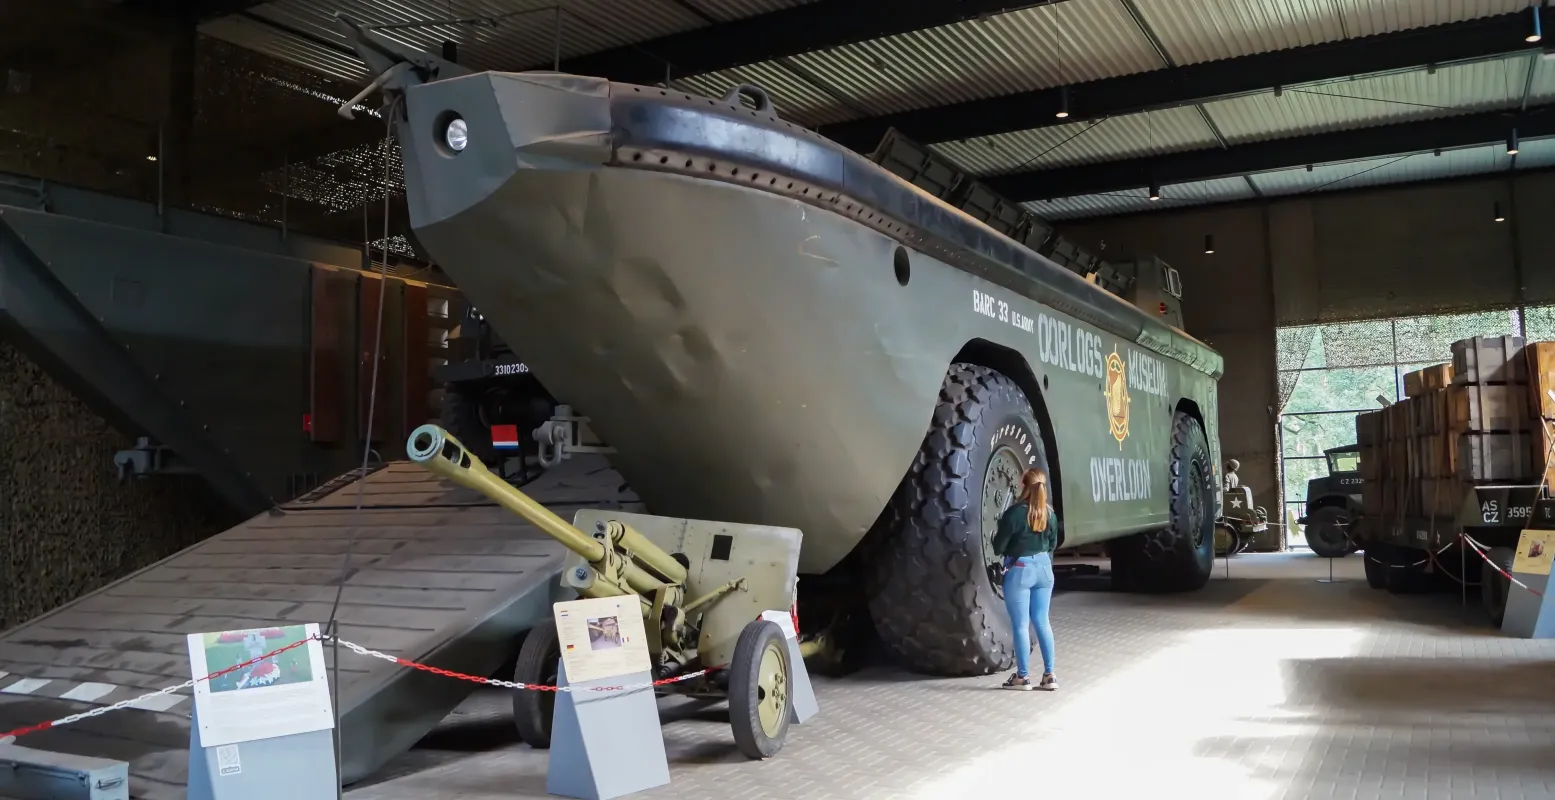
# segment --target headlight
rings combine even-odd
[[[447,146],[456,153],[464,150],[468,143],[468,132],[467,123],[461,118],[456,117],[448,123],[444,135]]]

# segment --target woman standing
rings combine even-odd
[[[1030,469],[1023,473],[1018,501],[1001,514],[993,544],[994,551],[1002,557],[1005,568],[1002,584],[1004,598],[1014,632],[1017,670],[1001,687],[1014,690],[1057,690],[1057,683],[1054,671],[1054,640],[1049,618],[1049,609],[1054,583],[1052,556],[1059,540],[1060,523],[1049,502],[1048,475],[1040,469]],[[1045,671],[1039,682],[1034,684],[1029,677],[1031,626],[1035,627]]]

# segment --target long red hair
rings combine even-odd
[[[1019,500],[1027,504],[1027,519],[1029,527],[1034,531],[1045,531],[1048,525],[1049,503],[1048,476],[1043,470],[1037,468],[1027,469],[1022,476]]]

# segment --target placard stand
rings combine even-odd
[[[586,800],[608,800],[670,783],[667,758],[654,688],[648,687],[619,691],[591,691],[595,688],[649,683],[653,678],[648,671],[573,684],[568,681],[564,660],[558,659],[557,687],[571,687],[572,691],[558,692],[554,708],[547,788],[549,794]]]
[[[198,714],[196,708],[191,714],[187,800],[306,800],[335,797],[339,784],[332,729],[211,747],[202,747]]]
[[[785,634],[790,662],[791,693],[791,707],[790,720],[791,724],[803,725],[819,711],[818,704],[808,672],[802,656],[790,613],[778,611],[767,611],[762,614],[762,618],[778,624]]]
[[[1536,639],[1555,638],[1555,600],[1550,597],[1549,556],[1528,558],[1524,556],[1535,542],[1546,547],[1551,533],[1540,530],[1525,530],[1521,535],[1510,575],[1534,591],[1528,591],[1515,585],[1509,586],[1507,599],[1501,629],[1503,633],[1521,638]],[[1518,566],[1532,566],[1542,572],[1519,571]],[[1487,567],[1483,574],[1490,575],[1493,568]]]

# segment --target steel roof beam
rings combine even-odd
[[[1523,140],[1555,135],[1555,103],[1531,107],[1526,113],[1490,112],[1375,127],[1176,153],[1168,155],[1000,175],[980,179],[991,189],[1018,202],[1085,195],[1144,187],[1153,182],[1164,185],[1231,177],[1303,166],[1375,158],[1505,142],[1514,125]]]
[[[919,142],[936,143],[1019,131],[1159,109],[1180,107],[1290,86],[1496,58],[1542,47],[1525,41],[1531,17],[1525,12],[1284,50],[1093,81],[1069,87],[1069,118],[1056,118],[1061,96],[1058,87],[850,121],[823,127],[822,133],[840,144],[867,153],[893,126]],[[1555,30],[1555,7],[1541,8],[1543,30]]]
[[[1061,0],[821,0],[804,5],[675,34],[564,61],[562,71],[649,85],[665,80],[667,64],[674,78],[778,59],[879,38],[938,27],[997,14],[1056,3]]]

